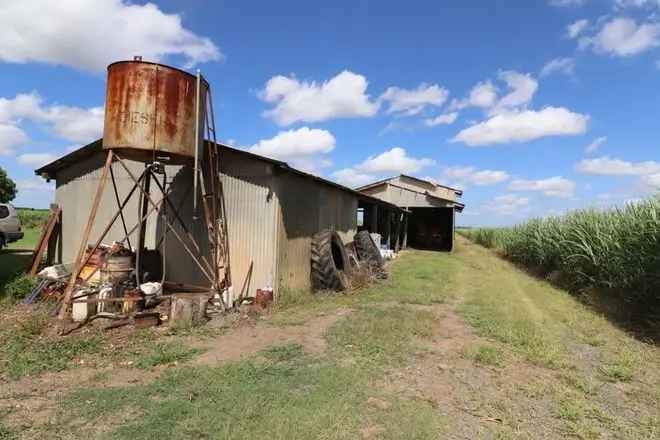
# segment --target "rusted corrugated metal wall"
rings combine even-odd
[[[222,168],[228,172],[222,176],[224,186],[229,236],[232,277],[237,294],[247,281],[248,294],[254,297],[255,289],[275,284],[277,280],[276,267],[277,226],[278,198],[270,188],[272,184],[272,164],[229,153],[221,156]],[[84,160],[59,171],[57,177],[56,201],[63,209],[61,245],[58,250],[57,260],[70,263],[75,257],[79,244],[80,236],[89,216],[93,195],[98,185],[105,154],[100,152]],[[207,233],[199,203],[199,219],[193,221],[192,170],[178,166],[167,166],[168,179],[172,184],[171,199],[179,214],[203,250],[207,249]],[[207,281],[183,247],[173,235],[169,234],[164,248],[167,254],[165,271],[169,280],[206,286]],[[117,206],[111,184],[107,184],[90,240],[95,241],[116,210]],[[147,248],[153,248],[165,225],[152,214],[147,225],[146,241]],[[126,195],[133,183],[131,179],[119,165],[115,165],[114,170],[120,197]],[[125,210],[125,216],[129,229],[138,221],[138,200],[136,192]],[[108,244],[125,236],[121,223],[118,219],[105,239]],[[145,164],[126,160],[127,165],[137,177],[141,172]],[[171,224],[184,236],[182,228],[175,223],[170,211]],[[159,200],[161,195],[152,184],[153,199]],[[137,237],[137,233],[132,235],[132,244],[136,245]]]
[[[57,260],[65,262],[72,262],[79,248],[81,236],[88,219],[94,195],[98,186],[106,154],[99,152],[58,172],[55,196],[55,201],[62,209],[62,232],[57,251]],[[93,227],[89,242],[95,242],[117,209],[117,204],[111,183],[108,183],[103,194],[96,221]],[[114,172],[119,194],[122,200],[133,184],[132,180],[120,165],[114,165]],[[138,197],[135,193],[125,209],[126,219],[129,230],[137,221]],[[123,238],[125,234],[121,222],[117,220],[104,241],[108,243]],[[152,214],[147,223],[147,230],[146,241],[147,246],[153,246],[155,242],[156,216]],[[143,163],[126,160],[126,165],[136,177],[142,172],[144,167]],[[180,167],[174,166],[168,168],[170,175],[174,175]],[[153,184],[154,199],[160,199],[160,194]],[[137,231],[131,236],[132,244],[137,242]]]
[[[226,150],[220,157],[227,215],[232,279],[236,295],[245,287],[248,296],[254,296],[256,289],[271,285],[277,293],[280,287],[304,291],[310,288],[310,256],[312,235],[324,229],[336,229],[345,243],[352,241],[357,228],[357,197],[351,193],[293,173],[281,170],[275,164]],[[100,152],[87,159],[58,171],[56,201],[63,209],[61,261],[72,262],[79,245],[79,238],[89,214],[92,196],[97,186],[105,154]],[[172,199],[180,215],[203,249],[207,248],[207,233],[200,211],[198,220],[192,220],[192,169],[172,166],[168,168],[168,180],[173,184]],[[192,260],[171,233],[165,245],[167,255],[166,272],[168,280],[205,285],[206,281]],[[117,208],[111,185],[107,186],[91,240],[96,238]],[[165,225],[154,217],[148,224],[146,243],[149,248],[153,248]],[[115,167],[119,193],[125,195],[132,185],[132,180]],[[137,196],[125,211],[129,228],[138,221]],[[118,240],[124,236],[121,224],[118,220],[105,241]],[[129,166],[137,176],[145,165],[133,161]]]
[[[311,244],[312,236],[323,229],[333,229],[338,231],[345,244],[352,241],[357,229],[357,197],[351,193],[299,176],[288,173],[283,173],[277,177],[277,192],[280,203],[279,221],[278,270],[278,279],[281,294],[294,294],[310,289]]]
[[[221,160],[223,173],[222,178],[225,196],[229,236],[231,273],[235,294],[239,294],[244,287],[248,296],[254,296],[256,289],[270,286],[276,289],[277,273],[276,265],[277,241],[277,215],[279,204],[277,196],[272,189],[273,181],[271,164],[256,160],[246,160],[234,154],[223,154]]]

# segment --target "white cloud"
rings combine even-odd
[[[86,143],[97,139],[102,136],[104,121],[104,107],[83,108],[67,106],[53,106],[45,109],[41,119],[53,125],[54,130],[58,136],[64,139],[76,142]]]
[[[499,73],[498,78],[506,83],[510,91],[499,100],[491,110],[491,114],[499,113],[511,109],[527,105],[532,99],[538,88],[538,82],[528,74],[523,74],[513,71],[503,71]]]
[[[377,180],[374,176],[367,174],[359,172],[352,168],[345,168],[334,172],[331,174],[331,178],[341,184],[349,187],[354,188],[362,186]]]
[[[584,174],[599,175],[616,175],[620,176],[627,175],[647,175],[660,173],[660,162],[653,161],[635,162],[631,162],[605,156],[592,159],[585,159],[576,164],[576,170]]]
[[[389,102],[388,113],[396,113],[410,116],[418,114],[428,106],[440,107],[446,100],[449,94],[448,90],[436,84],[431,85],[425,84],[420,84],[417,88],[412,90],[402,89],[398,87],[390,87],[381,95],[380,100]]]
[[[520,212],[528,207],[529,203],[529,198],[519,196],[515,194],[508,194],[504,195],[498,196],[491,201],[487,203],[483,206],[485,210],[505,215],[509,215]]]
[[[467,107],[471,107],[488,108],[493,106],[497,99],[497,90],[491,81],[484,81],[476,84],[471,90],[467,98],[460,100],[453,100],[451,107],[453,109],[461,109]]]
[[[35,176],[27,179],[17,180],[16,183],[17,189],[19,194],[25,192],[35,192],[39,193],[46,192],[50,192],[54,191],[55,187],[55,182],[48,183],[43,179],[39,178]]]
[[[600,31],[595,35],[591,37],[582,37],[580,44],[581,49],[591,46],[595,52],[602,53],[606,53],[616,56],[631,56],[643,52],[660,45],[660,24],[656,23],[642,23],[638,24],[634,19],[629,18],[617,17],[604,24]]]
[[[525,142],[548,136],[560,136],[581,134],[586,131],[589,116],[572,112],[562,107],[547,107],[538,111],[529,110],[521,111],[516,111],[498,114],[485,121],[476,124],[460,131],[450,142],[461,142],[471,146],[478,146],[502,143],[517,142]]]
[[[378,155],[369,157],[363,162],[353,168],[357,171],[363,173],[383,174],[386,173],[409,174],[417,172],[425,167],[434,165],[436,161],[426,158],[415,158],[408,156],[406,150],[400,147],[395,147],[390,150],[384,152]]]
[[[28,93],[18,94],[13,98],[0,98],[0,122],[5,122],[16,121],[26,117],[31,118],[40,117],[42,112],[41,107],[41,99],[36,92]]]
[[[470,166],[456,166],[447,168],[443,171],[442,176],[443,180],[447,179],[456,182],[457,186],[463,187],[467,184],[472,184],[478,186],[484,186],[496,184],[505,181],[510,177],[507,172],[498,170],[478,170],[477,168]]]
[[[589,20],[585,19],[581,19],[574,22],[567,26],[566,35],[568,38],[573,39],[577,38],[581,34],[585,31],[589,24]]]
[[[550,5],[558,7],[576,7],[583,6],[586,2],[586,0],[551,0],[549,1]]]
[[[654,189],[659,190],[660,190],[660,172],[656,173],[643,176],[642,179],[643,183],[644,183]]]
[[[416,158],[408,156],[406,150],[400,147],[394,147],[394,148],[374,156],[370,156],[364,161],[350,168],[344,168],[336,171],[331,174],[332,178],[342,184],[352,187],[356,187],[361,186],[376,180],[384,175],[399,174],[410,174],[415,173],[424,168],[435,164],[435,161],[427,158]]]
[[[330,166],[331,162],[325,155],[335,149],[335,137],[326,130],[302,127],[294,130],[282,131],[270,139],[264,139],[246,149],[253,153],[285,161],[289,163],[296,168],[317,175],[321,174],[321,169]]]
[[[538,88],[538,82],[529,74],[524,74],[514,71],[500,71],[498,74],[498,79],[506,84],[509,92],[498,99],[498,91],[491,81],[485,81],[477,83],[471,90],[467,98],[453,101],[450,107],[453,110],[469,107],[475,107],[485,109],[491,114],[499,113],[516,108],[520,108],[526,106],[532,99]]]
[[[597,138],[588,145],[585,149],[585,153],[590,154],[591,154],[597,151],[601,146],[607,142],[607,137],[603,136]]]
[[[14,148],[28,142],[28,135],[22,130],[14,125],[0,122],[0,155],[10,155],[14,152]]]
[[[616,5],[618,8],[641,7],[656,7],[660,6],[660,0],[616,0]]]
[[[335,138],[331,133],[325,130],[317,129],[311,129],[307,127],[302,127],[298,129],[280,132],[272,138],[262,140],[248,149],[253,153],[284,160],[295,158],[301,156],[310,156],[329,153],[335,148]]]
[[[556,73],[559,73],[571,76],[574,74],[575,64],[575,60],[569,57],[567,58],[563,58],[559,57],[551,60],[544,65],[539,75],[543,77]]]
[[[135,55],[142,55],[145,59],[158,61],[170,56],[182,56],[188,68],[197,63],[222,59],[222,53],[210,39],[199,36],[182,26],[181,15],[164,13],[153,2],[142,5],[123,0],[23,0],[5,2],[0,10],[0,60],[15,63],[40,62],[61,65],[92,71],[103,71],[109,62],[124,59],[131,59]]]
[[[58,157],[54,154],[48,153],[25,153],[27,154],[22,154],[17,157],[17,162],[23,165],[31,166],[37,168],[53,161]]]
[[[35,92],[27,94],[19,94],[12,99],[0,98],[0,153],[11,154],[14,147],[27,142],[29,138],[22,129],[21,124],[26,120],[32,121],[42,125],[54,132],[56,136],[73,142],[86,143],[99,138],[102,134],[104,113],[103,107],[83,108],[70,106],[56,105],[48,106],[43,104],[43,99]]]
[[[509,190],[516,191],[537,191],[542,193],[547,196],[566,198],[573,196],[575,188],[575,183],[568,179],[558,176],[539,180],[530,180],[520,179],[514,180],[510,183]]]
[[[443,124],[451,124],[455,122],[458,116],[458,112],[452,112],[450,113],[445,113],[433,118],[428,118],[424,120],[425,125],[430,126],[435,126]]]
[[[379,108],[379,103],[371,101],[366,93],[368,82],[364,76],[348,71],[344,71],[329,80],[322,83],[299,81],[294,77],[276,76],[270,79],[259,95],[266,102],[274,105],[274,108],[265,112],[265,116],[271,118],[280,125],[289,125],[299,121],[308,122],[318,122],[336,118],[359,117],[370,117],[375,115]]]

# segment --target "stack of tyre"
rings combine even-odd
[[[342,291],[348,288],[351,276],[357,269],[365,269],[378,278],[385,278],[387,274],[384,268],[384,261],[378,248],[368,231],[361,231],[356,234],[352,246],[347,249],[336,231],[324,230],[314,235],[312,240],[311,259],[311,278],[312,286],[315,291]]]

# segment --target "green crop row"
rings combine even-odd
[[[624,207],[610,210],[587,209],[575,211],[563,216],[534,219],[510,228],[480,228],[464,230],[460,232],[476,243],[496,250],[512,261],[547,274],[557,271],[570,288],[580,290],[591,287],[620,296],[622,300],[642,310],[660,310],[660,196],[642,202],[628,204]]]

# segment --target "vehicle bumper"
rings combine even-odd
[[[9,243],[17,241],[23,238],[25,233],[21,232],[7,232],[4,234],[8,243]]]

